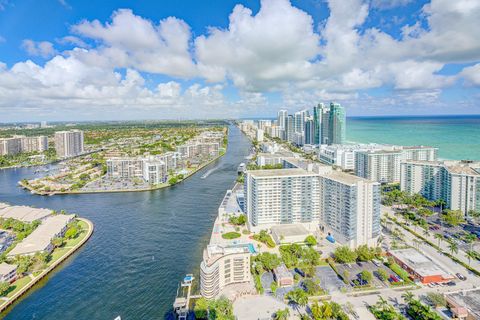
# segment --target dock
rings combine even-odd
[[[177,290],[177,294],[173,306],[173,308],[179,320],[187,320],[189,310],[190,300],[192,298],[191,294],[191,290],[192,284],[194,279],[193,274],[187,274],[184,278]]]

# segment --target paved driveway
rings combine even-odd
[[[329,293],[332,294],[340,292],[340,289],[345,286],[344,282],[339,278],[333,269],[329,266],[317,266],[316,269],[316,276],[320,281],[320,286]]]

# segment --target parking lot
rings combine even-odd
[[[429,226],[429,232],[432,234],[441,234],[444,238],[446,240],[455,242],[461,250],[465,251],[469,251],[471,244],[466,242],[464,239],[464,236],[469,233],[477,234],[478,239],[480,235],[480,227],[475,225],[466,223],[466,224],[454,227],[454,226],[445,225],[441,220],[437,213],[427,219]],[[478,245],[478,240],[473,243],[474,248]]]
[[[6,231],[0,231],[0,254],[2,253],[13,243],[15,239],[15,235]]]
[[[320,266],[316,267],[316,276],[320,281],[320,286],[330,294],[339,293],[341,290],[341,288],[346,288],[346,284],[342,281],[331,267],[327,265],[328,266]]]
[[[345,270],[348,272],[350,285],[353,287],[354,285],[352,281],[359,278],[359,274],[364,270],[369,271],[373,276],[372,282],[372,286],[376,288],[385,288],[389,286],[379,279],[377,271],[378,269],[382,269],[386,271],[390,275],[396,275],[395,273],[383,264],[376,265],[372,262],[357,262],[359,263],[344,264],[340,264],[336,265],[338,272],[343,275]]]

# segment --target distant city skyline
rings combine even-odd
[[[48,121],[244,118],[273,117],[280,108],[292,111],[312,108],[320,102],[341,104],[350,116],[480,114],[480,35],[477,31],[480,2],[464,0],[455,1],[443,0],[420,1],[404,0],[226,0],[214,5],[207,1],[157,2],[123,1],[120,7],[116,2],[104,2],[97,6],[78,0],[46,0],[41,5],[31,0],[0,0],[0,122]]]

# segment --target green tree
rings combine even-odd
[[[5,296],[7,293],[10,287],[10,284],[7,282],[2,281],[1,283],[0,281],[0,296]]]
[[[195,315],[196,319],[207,319],[208,314],[208,310],[209,306],[208,302],[203,296],[195,301],[194,310]]]
[[[314,246],[318,243],[317,242],[316,238],[312,235],[308,235],[305,239],[304,242],[309,246]]]
[[[357,259],[357,260],[362,261],[371,261],[375,256],[375,250],[374,248],[370,248],[366,245],[361,245],[356,249]]]
[[[446,301],[443,295],[443,294],[438,293],[434,292],[428,292],[427,294],[427,298],[435,307],[444,306],[446,305]]]
[[[333,254],[334,254],[335,260],[340,263],[351,263],[356,261],[357,257],[357,253],[346,246],[342,246],[336,248]]]
[[[65,233],[65,238],[69,239],[73,239],[77,237],[79,232],[78,233],[78,229],[75,226],[69,227]]]
[[[471,259],[476,259],[477,255],[478,254],[474,251],[470,250],[465,253],[466,258],[467,256],[469,267],[471,263]]]
[[[458,253],[458,247],[457,243],[453,241],[449,241],[448,247],[452,255]]]
[[[463,212],[460,210],[446,210],[442,216],[442,220],[448,224],[453,226],[457,226],[465,221]]]
[[[308,297],[307,293],[303,290],[299,288],[297,288],[287,293],[286,297],[289,302],[297,308],[297,311],[299,306],[306,306],[308,302]]]
[[[388,272],[385,270],[380,268],[380,269],[377,270],[377,274],[380,280],[382,281],[386,281],[388,278]]]
[[[434,238],[438,240],[438,247],[440,247],[440,243],[443,239],[443,235],[439,233],[435,233],[434,236]]]
[[[60,237],[53,238],[51,242],[53,246],[57,248],[62,246],[64,243],[64,239]]]
[[[373,278],[372,274],[371,272],[367,270],[363,270],[360,274],[362,279],[368,282],[368,283],[372,283],[371,282]]]
[[[277,320],[286,320],[288,319],[290,315],[290,311],[289,308],[285,308],[285,309],[282,310],[282,309],[276,311],[274,315],[274,319]]]
[[[402,294],[402,297],[406,303],[410,303],[414,298],[414,294],[410,291],[406,291],[406,292]]]

